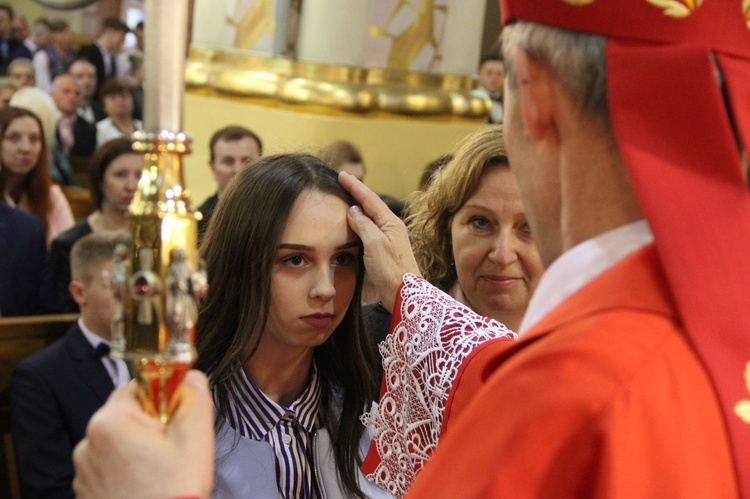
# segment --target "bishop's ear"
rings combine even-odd
[[[514,60],[518,83],[518,95],[522,120],[529,137],[533,140],[543,140],[547,134],[555,133],[555,99],[557,95],[555,86],[556,80],[549,67],[531,59],[526,51],[519,47],[515,49]]]

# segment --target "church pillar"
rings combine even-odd
[[[297,58],[301,61],[350,66],[364,66],[372,0],[303,0],[298,43]]]

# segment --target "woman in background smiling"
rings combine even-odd
[[[481,315],[495,319],[514,331],[518,329],[532,294],[543,272],[541,260],[529,227],[517,183],[508,163],[501,126],[487,126],[465,140],[452,161],[436,174],[426,191],[417,193],[410,203],[413,210],[407,221],[415,257],[426,280]]]

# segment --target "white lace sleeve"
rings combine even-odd
[[[437,444],[445,408],[452,385],[465,358],[479,345],[489,340],[500,338],[514,339],[517,335],[498,322],[479,315],[415,275],[405,274],[400,294],[400,307],[393,312],[401,319],[379,347],[383,359],[384,379],[384,392],[377,407],[363,416],[363,422],[373,427],[373,441],[380,459],[378,465],[368,478],[395,496],[402,497]]]

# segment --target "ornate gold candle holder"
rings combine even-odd
[[[158,133],[136,132],[133,137],[133,150],[144,153],[144,163],[137,192],[129,208],[131,244],[128,251],[119,251],[116,257],[116,270],[111,280],[115,295],[112,354],[124,358],[144,390],[144,405],[148,411],[166,421],[171,411],[172,397],[184,374],[194,363],[196,354],[193,344],[198,305],[207,288],[206,275],[200,264],[197,249],[197,218],[190,208],[189,193],[184,187],[182,156],[190,152],[190,139],[183,133],[163,131]]]

